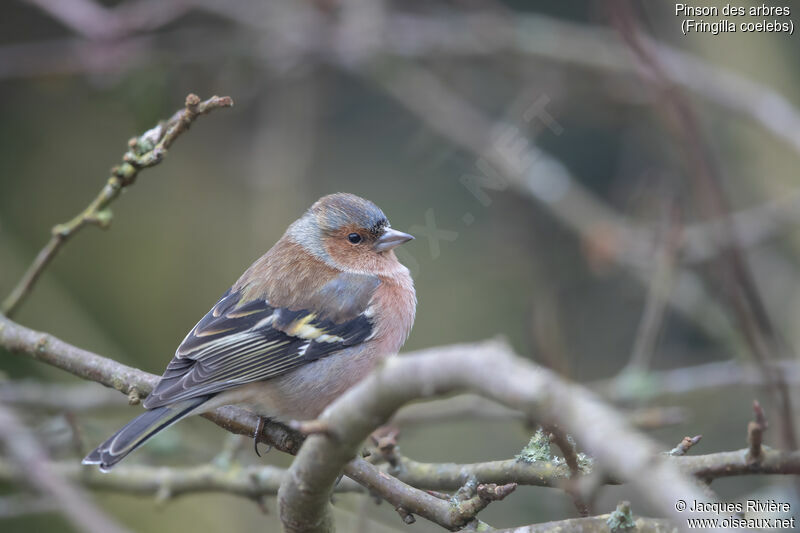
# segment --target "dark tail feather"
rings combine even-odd
[[[187,399],[172,405],[160,407],[147,411],[131,421],[83,459],[82,464],[98,464],[101,471],[107,471],[154,435],[169,426],[186,416],[198,406],[208,400],[209,396]]]

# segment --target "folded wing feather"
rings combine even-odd
[[[242,292],[229,290],[192,330],[180,345],[156,387],[144,402],[144,407],[150,409],[187,399],[216,393],[244,384],[277,377],[293,369],[367,340],[373,333],[373,325],[369,308],[371,298],[381,281],[372,276],[340,274],[311,295],[299,308],[272,306],[267,299],[259,299],[242,303]]]

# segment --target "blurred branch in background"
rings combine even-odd
[[[631,271],[635,279],[646,286],[650,285],[653,243],[648,232],[632,225],[574,178],[560,162],[527,140],[514,124],[494,123],[428,71],[410,64],[394,65],[391,73],[374,72],[373,79],[428,126],[454,143],[478,155],[477,174],[469,183],[471,192],[486,202],[491,201],[486,191],[500,191],[510,188],[534,199],[558,220],[593,246],[601,247],[605,256]],[[703,297],[704,289],[696,275],[685,268],[675,271],[675,290],[668,293],[668,303],[710,336],[731,347],[737,338],[736,332],[726,319],[724,311],[711,299]],[[527,122],[548,117],[541,96],[528,110]]]
[[[770,317],[732,225],[724,222],[719,227],[723,233],[726,246],[710,261],[709,284],[717,289],[728,303],[737,326],[750,349],[752,356],[770,383],[767,389],[774,404],[778,409],[784,445],[792,450],[797,448],[790,392],[782,374],[771,370],[770,362],[790,355],[790,349]],[[682,92],[675,88],[656,54],[648,47],[651,43],[643,39],[637,16],[628,0],[616,0],[608,5],[614,23],[645,69],[652,73],[651,81],[661,94],[666,118],[674,128],[683,145],[688,168],[692,176],[690,183],[694,205],[704,219],[727,221],[730,215],[730,206],[722,186],[725,176],[712,147],[708,142],[694,108]]]
[[[435,56],[485,56],[514,52],[568,65],[624,75],[652,74],[637,62],[635,56],[613,29],[569,22],[538,14],[517,13],[512,16],[486,9],[466,13],[454,10],[421,15],[392,10],[385,5],[367,11],[372,20],[366,20],[380,31],[370,31],[370,40],[349,37],[370,26],[364,23],[337,31],[331,29],[331,17],[311,6],[282,1],[267,5],[249,0],[230,1],[223,5],[209,0],[181,0],[173,1],[141,0],[124,2],[114,8],[107,8],[92,0],[27,0],[100,50],[142,34],[148,35],[193,11],[207,12],[257,33],[268,42],[261,48],[241,51],[242,55],[254,54],[262,59],[275,62],[278,50],[296,62],[302,59],[345,63],[352,66],[354,58],[366,59],[382,55],[412,59]],[[800,153],[800,112],[783,96],[765,84],[754,81],[646,36],[640,38],[658,59],[669,81],[694,93],[732,113],[745,115]],[[0,58],[7,77],[38,75],[31,63],[37,56],[54,68],[74,61],[53,61],[54,57],[75,55],[75,50],[62,41],[37,51],[33,44],[34,56],[27,56],[15,45],[0,48]],[[189,39],[173,41],[163,52],[196,61],[199,57],[179,48],[196,45]],[[152,52],[148,46],[131,48],[120,58],[129,65],[136,65],[136,53]],[[106,67],[125,68],[125,64],[109,63]],[[88,61],[83,68],[91,70],[94,62]],[[354,48],[353,42],[362,43],[362,49]],[[282,26],[281,31],[274,31],[276,23]],[[305,35],[304,39],[292,39],[297,35]],[[342,26],[349,20],[342,16]]]
[[[0,381],[0,403],[7,405],[21,408],[80,413],[91,410],[104,409],[115,407],[127,407],[128,403],[118,392],[110,389],[99,389],[92,384],[76,385],[64,385],[26,380],[27,381]]]
[[[653,270],[641,319],[631,352],[631,356],[626,366],[621,372],[643,373],[649,371],[665,315],[666,303],[673,288],[673,278],[679,241],[683,229],[680,220],[680,213],[674,199],[673,195],[667,194],[662,207],[663,212],[657,238],[657,247],[653,264]]]
[[[418,16],[389,11],[375,15],[373,23],[380,26],[379,39],[370,41],[367,57],[384,55],[411,58],[434,54],[489,54],[512,50],[579,65],[629,74],[648,73],[638,64],[634,55],[613,31],[600,27],[586,27],[538,15],[502,16],[488,11],[468,14],[453,13],[444,18],[437,15]],[[770,89],[642,36],[654,51],[671,83],[690,89],[732,111],[745,113],[800,150],[799,130],[800,115],[787,100]],[[189,4],[194,9],[210,11],[260,33],[260,38],[280,41],[264,48],[271,51],[264,59],[274,59],[274,50],[291,50],[308,60],[323,58],[327,61],[341,62],[351,69],[354,63],[341,51],[352,47],[345,31],[331,31],[331,21],[322,14],[308,7],[298,7],[277,2],[268,9],[250,2],[233,3],[229,9],[220,9],[207,1],[180,3],[183,10]],[[571,179],[567,198],[550,207],[555,215],[590,239],[599,238],[601,232],[619,246],[617,257],[624,262],[631,261],[640,269],[650,261],[652,242],[645,230],[629,228],[623,219],[613,215],[575,181]],[[698,289],[699,285],[688,272],[680,271],[670,303],[691,316],[714,337],[723,339],[735,337],[720,309],[709,308],[705,298],[689,299],[686,295]],[[708,259],[726,246],[716,238],[703,237],[699,227],[685,230],[686,260]],[[471,129],[460,128],[465,134],[491,131],[491,120],[459,120],[455,115],[443,129],[432,126],[450,138],[459,126],[475,126]],[[542,161],[527,174],[549,170],[551,182],[558,177],[560,164],[532,145],[531,156]],[[414,99],[417,105],[427,106],[425,97],[436,96],[436,83],[428,82],[411,93],[404,103]],[[297,43],[287,42],[287,32],[290,25],[316,37]],[[456,141],[479,153],[488,146],[484,139],[477,143],[455,136]],[[269,14],[282,14],[283,31],[275,32]],[[531,182],[529,191],[541,201],[542,185]],[[444,94],[436,100],[439,105],[457,99],[455,94]],[[706,225],[718,235],[725,223],[710,222]],[[466,118],[470,116],[454,102],[447,107]],[[140,2],[127,9],[149,9],[149,2]],[[412,76],[410,72],[399,76],[400,81]],[[795,213],[790,204],[784,212]],[[317,31],[309,32],[308,27],[316,27]],[[394,94],[402,101],[403,94]],[[75,23],[64,22],[69,28]],[[441,112],[431,115],[441,118]],[[636,273],[648,279],[649,275]]]
[[[56,509],[63,514],[79,530],[94,533],[123,533],[127,531],[94,505],[82,492],[70,483],[48,462],[46,453],[38,441],[10,409],[0,405],[0,440],[7,455],[13,462],[13,469],[19,477],[29,484]]]
[[[122,164],[113,168],[111,176],[99,194],[82,212],[69,221],[53,227],[51,239],[39,253],[22,278],[2,304],[0,311],[8,316],[13,315],[45,269],[68,239],[87,225],[92,224],[105,229],[109,227],[113,216],[109,206],[126,188],[133,184],[141,170],[156,165],[162,161],[168,150],[177,138],[188,129],[198,117],[221,107],[230,107],[234,104],[232,98],[215,96],[202,102],[198,96],[191,94],[186,97],[185,108],[177,112],[169,119],[128,142],[129,151],[124,154]]]
[[[64,478],[91,489],[152,496],[160,503],[186,495],[202,493],[225,493],[259,501],[266,496],[275,496],[285,473],[285,469],[272,466],[232,465],[223,466],[211,463],[190,467],[160,467],[140,465],[123,465],[107,473],[85,468],[77,460],[68,462],[51,462],[46,464],[47,468]],[[14,466],[4,461],[0,461],[0,480],[13,481],[24,477]],[[336,492],[354,492],[363,491],[362,487],[345,478],[336,488]]]
[[[42,513],[57,512],[59,507],[50,499],[42,497],[15,496],[8,496],[0,497],[0,519],[5,519],[21,517],[27,515],[37,515]]]
[[[390,425],[402,428],[438,424],[447,421],[467,420],[472,421],[492,421],[507,420],[521,422],[528,430],[536,425],[524,412],[509,408],[490,399],[473,394],[460,394],[455,396],[438,400],[428,400],[403,406],[390,420]],[[633,426],[643,430],[659,428],[686,422],[687,414],[685,409],[673,407],[661,407],[655,406],[621,411]],[[601,387],[596,388],[590,383],[589,388],[613,400],[618,397],[613,394],[612,386],[602,382]],[[0,402],[4,396],[3,387],[0,384]],[[697,390],[702,390],[702,385],[698,385]],[[650,398],[658,396],[658,392],[653,396],[647,396]]]
[[[91,0],[26,0],[74,32],[88,39],[102,42],[122,38],[134,33],[154,30],[167,24],[182,16],[194,8],[192,2],[180,1],[139,0],[124,2],[113,8],[106,7],[99,3]]]
[[[0,403],[32,411],[63,412],[78,414],[94,410],[125,409],[138,402],[141,392],[137,390],[128,399],[111,389],[99,389],[92,383],[69,385],[24,380],[20,381],[0,381]],[[756,369],[727,362],[714,364],[707,370],[701,365],[687,369],[650,373],[644,381],[649,385],[646,393],[626,384],[624,380],[590,383],[590,388],[612,401],[624,402],[635,398],[648,399],[727,386],[762,384],[763,380]],[[495,421],[506,420],[519,422],[529,429],[536,425],[524,413],[476,395],[464,394],[439,400],[431,400],[402,407],[390,421],[391,425],[403,428],[439,424],[445,421]],[[641,429],[653,429],[683,423],[688,419],[684,408],[655,406],[622,411],[632,425]],[[792,384],[800,383],[800,369],[795,365],[782,365]],[[717,379],[702,381],[707,375]],[[694,379],[684,377],[690,374]]]
[[[747,364],[735,361],[722,361],[666,370],[653,370],[633,381],[629,381],[624,374],[589,384],[591,388],[611,401],[625,402],[633,400],[641,400],[680,396],[691,393],[709,391],[719,388],[749,386],[765,387],[769,385],[769,381],[761,371],[760,367],[754,364]],[[795,387],[800,386],[800,364],[794,360],[783,360],[772,363],[772,371],[782,373],[787,383]]]

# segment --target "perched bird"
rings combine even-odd
[[[319,198],[301,218],[291,224],[280,240],[248,269],[186,336],[151,394],[142,402],[147,411],[134,419],[87,456],[83,464],[97,464],[106,471],[154,435],[182,418],[231,404],[240,404],[263,417],[300,420],[315,419],[328,404],[364,377],[382,359],[397,352],[408,337],[415,317],[416,295],[408,269],[397,260],[393,248],[414,238],[391,228],[383,212],[374,203],[351,194],[339,193]]]

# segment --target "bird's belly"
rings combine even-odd
[[[269,380],[252,383],[221,393],[206,405],[215,408],[223,405],[238,404],[261,416],[286,420],[308,420],[316,418],[329,404],[348,389],[365,377],[384,356],[378,356],[360,347],[353,347],[304,365],[286,374]]]

